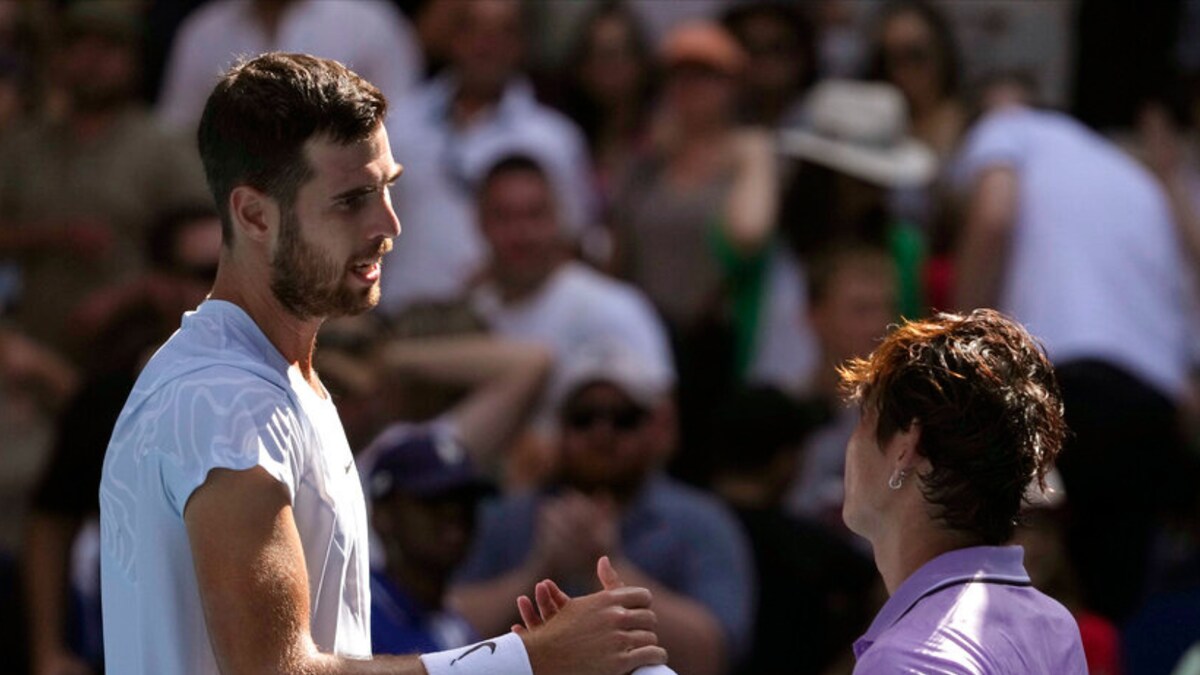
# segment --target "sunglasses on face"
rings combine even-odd
[[[640,427],[646,418],[646,412],[638,407],[632,406],[605,407],[599,406],[584,406],[567,411],[563,416],[564,424],[570,429],[577,431],[583,431],[591,429],[598,423],[605,422],[614,430],[622,432],[632,431]]]

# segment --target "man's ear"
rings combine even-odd
[[[925,460],[918,450],[921,432],[921,426],[919,420],[913,419],[907,429],[896,431],[889,443],[888,453],[895,453],[894,458],[895,468],[911,474],[916,471]]]
[[[272,231],[279,229],[280,211],[275,200],[260,190],[247,185],[239,185],[232,190],[229,197],[229,208],[232,225],[238,236],[242,236],[252,241],[263,243],[270,241]]]

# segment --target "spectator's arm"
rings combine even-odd
[[[760,130],[744,130],[735,133],[732,140],[732,152],[735,177],[726,201],[722,222],[726,239],[735,251],[742,255],[753,255],[766,245],[774,230],[777,218],[778,202],[778,186],[777,165],[770,135]]]
[[[34,675],[83,675],[92,672],[89,666],[69,650],[65,634],[68,579],[68,562],[72,543],[81,526],[81,518],[47,513],[35,510],[31,514],[26,528],[23,558],[23,574],[27,605],[27,616]]]
[[[382,359],[393,372],[471,390],[469,395],[450,412],[457,438],[472,454],[475,461],[485,464],[509,444],[525,422],[543,388],[552,361],[548,352],[540,346],[498,340],[485,337],[463,337],[449,339],[402,341],[393,342],[383,349]]]
[[[47,407],[54,409],[61,407],[75,392],[79,384],[79,375],[75,368],[61,356],[20,333],[0,327],[0,377],[31,387],[40,394]]]
[[[1016,217],[1018,181],[1015,171],[1006,165],[996,165],[980,172],[968,203],[965,227],[955,262],[955,287],[953,299],[955,307],[964,310],[982,307],[994,307],[998,300],[1009,257],[1009,247]]]

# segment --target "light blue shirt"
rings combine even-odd
[[[1088,671],[1076,620],[1063,606],[1034,588],[1022,564],[1024,550],[1018,546],[1002,547],[972,547],[950,551],[929,561],[904,581],[879,612],[865,635],[855,642],[856,675],[900,673],[986,675],[1086,675]]]
[[[106,455],[100,490],[101,518],[101,567],[106,671],[134,675],[218,673],[207,630],[183,513],[190,496],[214,468],[244,470],[259,466],[286,486],[303,549],[309,582],[312,638],[321,651],[356,657],[370,656],[368,533],[363,495],[349,447],[332,401],[318,395],[268,340],[253,320],[235,304],[210,299],[185,316],[181,327],[147,364],[119,417]]]

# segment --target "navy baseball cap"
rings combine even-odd
[[[456,492],[473,493],[480,496],[491,492],[491,485],[475,468],[464,448],[447,434],[441,434],[429,429],[417,429],[399,425],[381,433],[371,445],[378,446],[371,451],[376,455],[368,484],[371,499],[378,499],[397,493],[418,498],[433,498]]]

